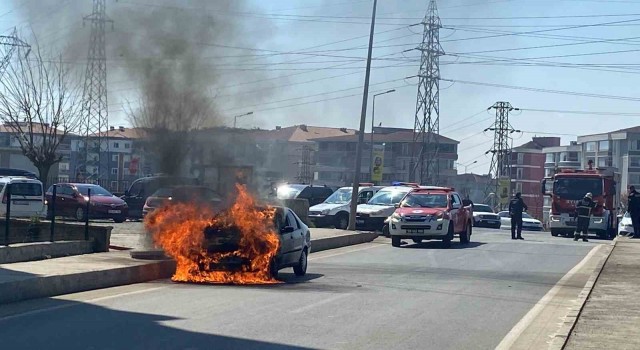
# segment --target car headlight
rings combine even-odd
[[[402,220],[404,215],[398,213],[394,213],[393,215],[392,213],[391,220],[400,221]]]
[[[435,221],[441,221],[448,220],[449,218],[448,214],[444,212],[439,212],[433,217],[437,220]]]
[[[325,209],[321,211],[321,214],[324,215],[328,215],[330,211],[330,209]]]

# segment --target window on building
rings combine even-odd
[[[629,185],[633,185],[635,186],[640,185],[640,173],[629,173]]]
[[[112,168],[111,170],[111,174],[114,175],[118,175],[118,168]]]
[[[599,157],[598,160],[597,166],[600,167],[610,167],[612,163],[611,158],[607,157]]]
[[[516,171],[516,179],[522,179],[523,177],[523,169],[521,168],[517,168]]]
[[[110,190],[113,191],[118,191],[118,182],[116,181],[111,181],[110,184]]]
[[[119,156],[118,154],[114,154],[113,156],[112,154],[112,161],[117,162],[119,161]]]
[[[69,168],[69,163],[59,163],[59,170],[62,171],[68,171],[70,167]]]
[[[408,156],[409,154],[409,143],[402,143],[402,149],[401,154],[404,156]]]
[[[630,140],[629,143],[630,144],[629,147],[631,150],[640,150],[640,140]]]
[[[556,154],[552,153],[548,153],[546,154],[546,158],[545,162],[548,163],[553,163],[555,162],[554,157],[555,159],[554,155]]]
[[[545,169],[545,177],[551,177],[549,176],[553,175],[554,171],[554,169]]]
[[[114,142],[113,144],[113,148],[117,148],[115,149],[119,148],[119,142]]]
[[[610,144],[608,140],[604,140],[599,142],[599,151],[608,151],[610,148]]]
[[[517,164],[521,165],[524,164],[524,153],[517,153]]]
[[[518,192],[522,193],[523,186],[522,182],[516,182],[515,185],[515,189],[516,193]]]
[[[629,157],[629,167],[640,167],[640,157]]]
[[[125,149],[129,149],[131,148],[131,144],[129,143],[124,143],[124,147]]]
[[[596,142],[587,142],[585,145],[587,153],[588,152],[595,152],[597,147],[595,146],[597,146]]]

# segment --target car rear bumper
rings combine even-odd
[[[481,219],[477,219],[479,220],[474,220],[474,225],[477,227],[496,228],[500,228],[501,226],[501,221],[499,220]]]
[[[381,230],[385,224],[386,217],[374,217],[356,216],[356,228],[362,230],[372,230],[377,231]]]
[[[335,223],[335,216],[331,215],[315,215],[309,214],[311,215],[308,215],[309,220],[317,227],[324,227],[332,225]]]

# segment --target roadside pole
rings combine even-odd
[[[358,140],[356,151],[356,159],[353,179],[352,196],[351,195],[349,222],[348,230],[354,231],[356,227],[356,213],[358,201],[357,202],[359,188],[360,174],[362,163],[362,151],[364,140],[364,135],[366,123],[366,116],[369,88],[370,73],[371,67],[373,42],[376,14],[377,0],[374,0],[369,42],[364,88]]]

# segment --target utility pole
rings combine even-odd
[[[311,171],[311,154],[312,150],[310,146],[304,145],[301,150],[302,154],[301,155],[301,160],[298,165],[299,165],[298,175],[297,180],[302,184],[310,184],[312,180]]]
[[[419,79],[412,146],[412,165],[410,169],[410,179],[422,184],[435,185],[439,184],[439,164],[438,159],[439,147],[438,143],[439,133],[439,82],[440,78],[439,59],[444,53],[439,40],[439,31],[442,26],[438,13],[436,1],[430,0],[429,6],[423,21],[423,37],[421,45],[417,48],[421,53],[421,63],[418,75]]]
[[[348,230],[354,231],[356,227],[356,222],[357,200],[359,189],[359,185],[362,162],[362,151],[364,140],[364,135],[366,123],[366,117],[367,103],[369,91],[369,85],[372,55],[373,42],[376,16],[377,0],[374,0],[373,7],[371,24],[366,69],[363,96],[357,147],[352,189],[352,199],[350,205],[349,225]]]
[[[501,181],[507,182],[509,187],[507,195],[510,196],[511,172],[512,134],[520,131],[513,128],[509,122],[509,112],[520,109],[514,107],[508,102],[497,102],[487,110],[495,109],[496,113],[496,119],[493,125],[484,131],[494,131],[494,143],[492,148],[484,154],[492,153],[493,155],[489,174],[490,178],[487,188],[485,190],[485,198],[494,193],[494,200],[501,197],[500,186]]]
[[[3,74],[6,68],[9,64],[12,56],[16,49],[21,47],[29,49],[25,55],[28,55],[31,49],[30,45],[18,38],[17,34],[17,30],[14,28],[11,35],[0,35],[0,46],[8,48],[0,58],[0,76]]]
[[[373,181],[373,151],[374,139],[375,117],[375,101],[377,96],[383,95],[395,92],[396,91],[395,89],[391,89],[391,90],[373,95],[372,114],[371,126],[370,145],[370,159],[369,172],[370,178],[372,183]]]
[[[106,16],[106,0],[93,0],[93,12],[83,18],[83,24],[90,22],[91,30],[83,94],[83,101],[82,112],[86,119],[81,128],[81,134],[84,138],[81,154],[81,169],[87,178],[98,180],[102,177],[102,168],[108,168],[110,160],[108,140],[109,136],[107,93],[106,41],[105,27],[106,23],[111,23],[113,29],[113,21]]]

